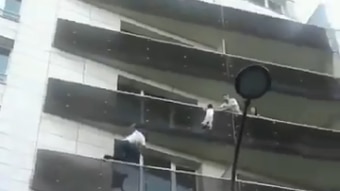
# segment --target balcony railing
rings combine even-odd
[[[188,92],[194,93],[194,90],[181,84],[175,84],[173,79],[180,77],[186,84],[193,85],[193,82],[187,79],[187,77],[193,77],[198,80],[212,80],[217,83],[212,83],[213,87],[220,89],[230,89],[239,71],[244,67],[255,64],[265,65],[270,70],[273,81],[271,90],[280,94],[306,98],[314,100],[324,100],[331,101],[339,99],[339,86],[338,79],[331,77],[331,75],[323,75],[319,72],[310,72],[298,69],[300,67],[284,67],[279,64],[258,59],[252,59],[246,56],[238,56],[230,54],[220,54],[215,52],[211,52],[171,43],[167,43],[159,41],[125,33],[110,31],[81,24],[70,21],[59,19],[54,42],[55,47],[64,51],[109,65],[142,76],[148,76],[147,69],[155,69],[155,73],[162,77],[163,72],[167,72],[163,79],[152,77],[151,75],[150,80],[159,81],[163,80],[167,85],[172,86],[178,89],[188,89]],[[216,92],[210,92],[206,86],[201,88],[207,92],[201,97],[217,97]],[[337,59],[340,63],[340,57],[332,53],[327,54],[327,59]],[[129,69],[132,65],[142,69],[137,71]],[[317,63],[317,67],[324,67],[324,63]],[[297,64],[301,62],[289,62],[292,64]],[[224,86],[220,86],[221,82],[225,82]],[[288,59],[293,56],[283,56]],[[220,97],[223,91],[218,91]],[[304,57],[305,59],[305,54],[298,54]],[[336,65],[329,67],[334,69]],[[172,74],[177,74],[173,78]]]
[[[44,111],[59,116],[85,123],[94,122],[97,127],[117,134],[115,126],[125,127],[137,122],[144,124],[144,131],[162,133],[166,135],[178,136],[223,144],[234,144],[237,130],[240,123],[240,116],[228,112],[220,111],[215,111],[213,127],[211,131],[204,131],[201,127],[201,122],[204,117],[205,113],[204,109],[197,106],[164,99],[125,92],[116,91],[112,91],[54,79],[50,79],[46,98]],[[340,160],[340,135],[339,131],[328,130],[316,127],[293,123],[285,122],[263,117],[250,116],[249,120],[247,121],[244,140],[242,145],[249,148],[268,151],[276,153],[282,153],[296,155],[305,157],[332,160]]]
[[[37,155],[37,159],[35,171],[32,183],[32,190],[72,191],[79,190],[85,191],[96,190],[142,191],[229,191],[230,187],[230,180],[222,178],[205,176],[200,174],[183,171],[176,171],[164,168],[145,166],[117,161],[106,161],[69,154],[45,150],[38,150]],[[290,188],[239,180],[236,185],[238,191],[282,191],[299,190]]]
[[[202,175],[197,173],[193,173],[182,171],[178,171],[151,166],[143,166],[117,161],[112,161],[113,179],[112,185],[116,185],[116,188],[124,188],[121,190],[130,191],[152,191],[156,190],[169,191],[228,191],[230,188],[230,179],[227,179]],[[252,191],[256,190],[261,191],[281,191],[298,190],[295,189],[266,184],[260,184],[255,182],[243,181],[239,180],[236,185],[238,191]],[[141,182],[141,184],[137,183]]]

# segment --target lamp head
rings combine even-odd
[[[238,74],[235,81],[235,88],[237,93],[242,97],[249,100],[254,99],[261,97],[270,89],[271,85],[271,77],[269,73],[268,69],[263,66],[257,65],[252,65],[242,69]]]

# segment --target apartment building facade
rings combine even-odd
[[[9,191],[44,190],[98,190],[123,189],[109,184],[117,176],[112,172],[122,172],[128,175],[124,182],[120,182],[124,190],[224,190],[228,188],[233,147],[240,118],[230,113],[216,111],[213,132],[202,131],[199,124],[205,114],[203,108],[210,102],[217,108],[224,94],[229,94],[237,98],[242,106],[242,102],[233,89],[233,80],[240,69],[251,64],[261,64],[269,68],[273,77],[273,90],[264,98],[254,103],[263,117],[250,117],[239,165],[239,190],[261,189],[280,190],[340,188],[336,176],[339,165],[337,161],[338,124],[329,122],[338,117],[335,71],[337,60],[325,30],[293,21],[292,1],[244,1],[240,0],[220,1],[191,1],[115,0],[110,1],[74,0],[7,0],[0,3],[3,8],[0,26],[1,81],[0,142],[0,190]],[[128,125],[138,122],[144,124],[147,143],[140,166],[127,163],[99,161],[104,154],[114,154],[116,143],[128,134]],[[319,151],[327,147],[329,152]]]

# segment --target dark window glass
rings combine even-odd
[[[204,190],[223,191],[230,190],[230,181],[228,180],[218,178],[214,178],[205,176],[197,176],[196,178],[197,184],[199,187],[198,191],[199,190]],[[235,190],[243,191],[243,189],[237,189]],[[258,190],[261,191],[265,191],[263,190]],[[257,190],[252,190],[255,191]]]
[[[144,165],[151,166],[161,167],[164,168],[169,168],[170,170],[171,166],[171,161],[167,159],[155,156],[146,155],[142,156],[144,157]]]
[[[129,81],[130,80],[126,78],[121,76],[118,76],[117,89],[121,91],[131,92],[132,93],[140,94],[141,90],[141,89],[137,87]]]
[[[167,170],[163,170],[150,168],[145,167],[144,170],[144,181],[145,179],[144,186],[144,190],[147,191],[156,191],[160,190],[169,191],[171,190],[171,171]],[[144,156],[144,165],[151,166],[153,166],[170,169],[172,163],[168,160],[163,158],[152,156],[145,155],[147,156]]]
[[[195,104],[197,104],[197,100],[185,97],[157,87],[135,80],[127,78],[123,76],[119,76],[118,79],[118,90],[130,92],[134,93],[138,93],[138,94],[143,90],[145,95],[166,99],[178,101],[186,103]]]
[[[144,165],[148,166],[152,166],[164,168],[168,169],[170,170],[164,170],[148,168],[144,168],[144,181],[145,179],[144,187],[145,191],[156,191],[160,190],[169,191],[171,190],[171,170],[170,172],[171,165],[171,161],[165,158],[158,156],[147,155],[143,155],[144,159]]]
[[[268,3],[269,9],[274,10],[272,11],[276,12],[280,14],[283,14],[283,9],[282,5],[277,3],[273,1],[268,1]]]
[[[18,16],[20,11],[21,4],[21,0],[6,0],[5,2],[4,13],[4,17],[6,17],[10,19],[17,20],[18,20]]]
[[[144,191],[171,191],[171,172],[167,170],[154,169],[152,168],[144,167]]]
[[[192,174],[188,174],[180,172],[177,172],[176,175],[176,187],[177,191],[195,191],[197,186],[196,185],[196,175]],[[188,168],[176,166],[176,170],[179,171],[195,172],[196,171]]]
[[[134,191],[138,191],[139,189],[139,183],[140,167],[136,166],[129,165],[117,163],[112,163],[112,180],[111,187],[115,190]]]
[[[6,72],[8,63],[9,53],[7,50],[4,50],[0,49],[0,81],[1,81],[5,80]]]
[[[265,7],[265,0],[249,0],[255,4],[257,4],[257,5]]]

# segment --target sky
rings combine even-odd
[[[321,3],[325,4],[327,13],[327,16],[332,27],[333,28],[340,30],[340,0],[294,0],[295,2],[294,7],[294,11],[296,15],[298,21],[305,23],[308,19],[313,13],[318,5]]]
[[[327,15],[330,23],[334,29],[340,30],[340,0],[324,0],[323,2],[326,6]]]
[[[297,20],[301,22],[305,23],[313,13],[318,5],[319,5],[322,0],[295,0],[294,6],[294,10]]]

